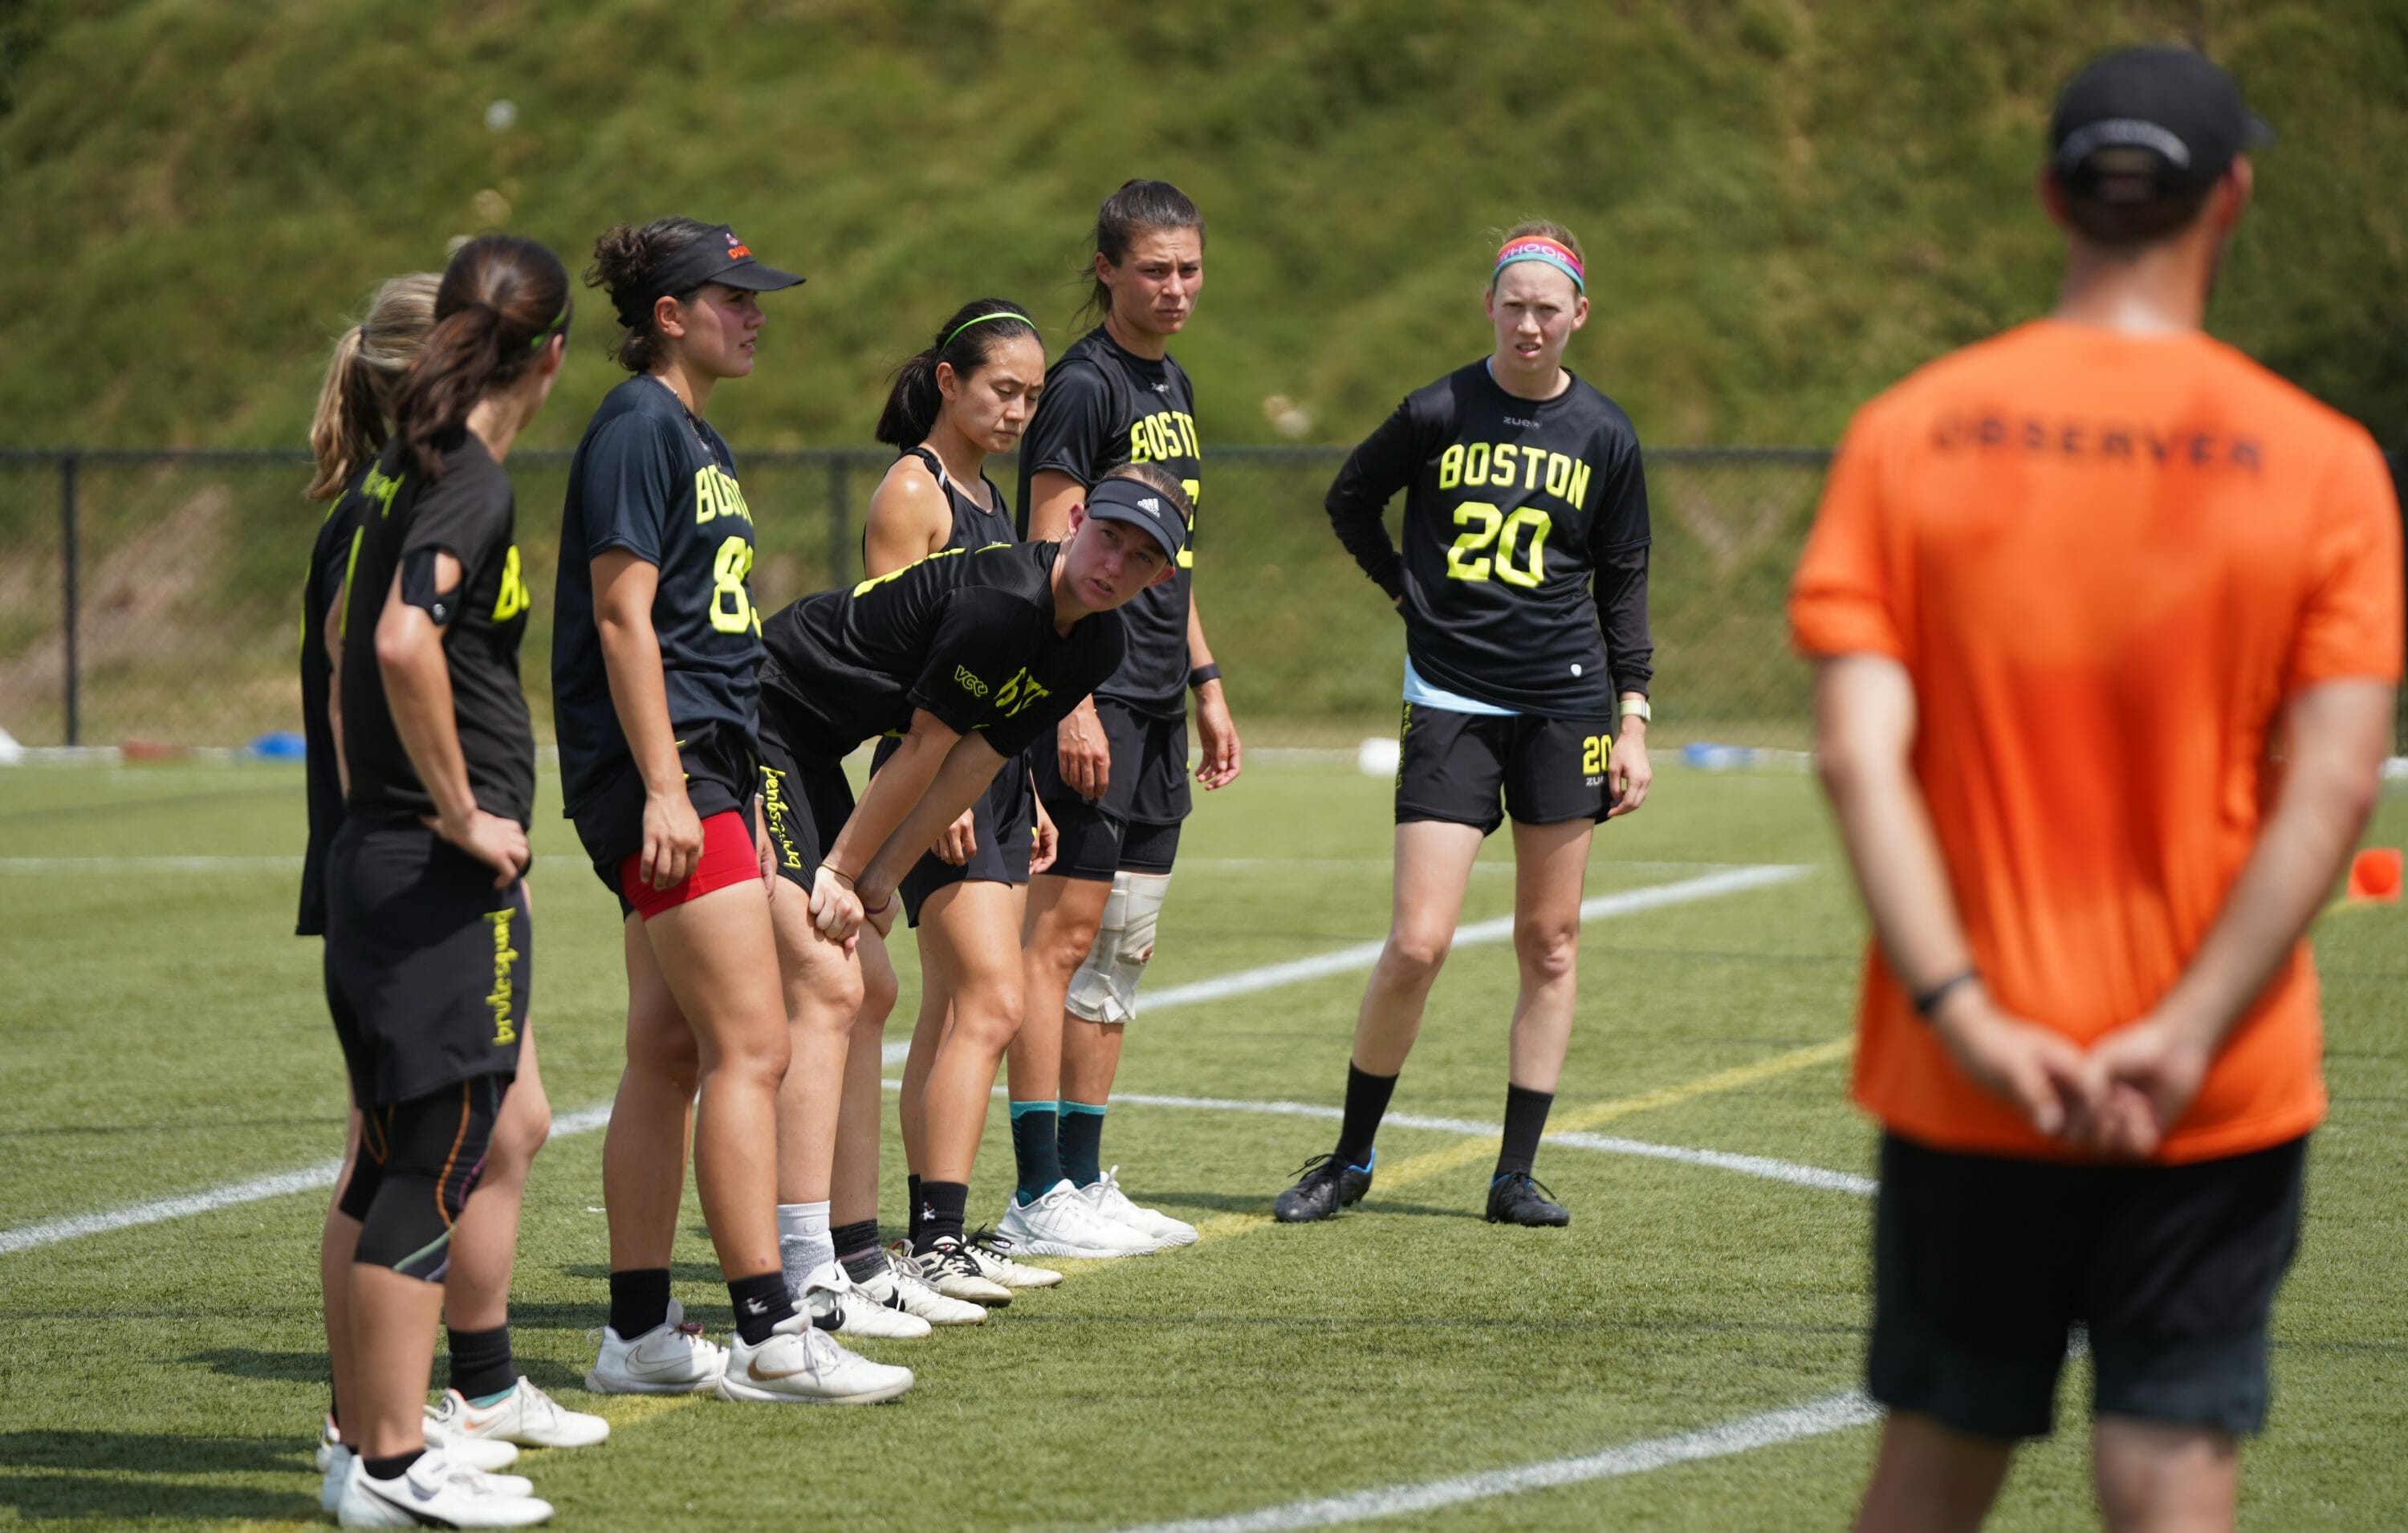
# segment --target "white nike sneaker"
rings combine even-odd
[[[811,1324],[807,1314],[798,1312],[779,1323],[769,1338],[758,1347],[747,1344],[738,1332],[715,1390],[722,1398],[736,1401],[867,1405],[895,1398],[911,1388],[915,1377],[908,1368],[878,1363],[853,1354]]]
[[[587,1390],[600,1394],[678,1394],[709,1392],[716,1384],[727,1363],[727,1350],[703,1337],[701,1325],[683,1322],[681,1302],[672,1299],[664,1324],[633,1339],[623,1339],[607,1325],[588,1334],[600,1339],[599,1356],[584,1380]]]
[[[1035,1254],[1080,1258],[1108,1258],[1150,1254],[1157,1244],[1152,1238],[1100,1214],[1066,1177],[1032,1203],[1022,1204],[1012,1197],[996,1233],[1014,1250]]]
[[[455,1389],[447,1388],[441,1399],[427,1409],[428,1428],[448,1434],[456,1447],[462,1438],[505,1441],[526,1447],[572,1448],[598,1444],[609,1437],[609,1423],[601,1416],[570,1411],[560,1405],[523,1375],[509,1395],[488,1406],[473,1406]]]
[[[403,1475],[382,1482],[368,1476],[364,1460],[354,1455],[334,1512],[338,1525],[347,1527],[408,1527],[430,1526],[467,1528],[517,1527],[542,1523],[553,1515],[552,1504],[509,1486],[527,1483],[517,1476],[492,1476],[463,1466],[443,1450],[430,1447]]]
[[[1194,1244],[1198,1233],[1193,1225],[1134,1203],[1118,1185],[1116,1165],[1097,1182],[1078,1191],[1100,1217],[1147,1237],[1159,1250]]]
[[[879,1305],[918,1317],[932,1325],[980,1325],[988,1317],[983,1305],[947,1297],[927,1284],[915,1263],[891,1247],[884,1254],[887,1268],[866,1282],[856,1280],[855,1290]]]
[[[471,1437],[456,1439],[444,1424],[436,1419],[434,1409],[430,1408],[421,1434],[427,1449],[446,1448],[458,1466],[490,1475],[513,1464],[520,1455],[518,1448],[510,1441]],[[322,1501],[330,1512],[340,1493],[341,1475],[337,1469],[357,1455],[342,1441],[331,1417],[322,1424],[322,1434],[314,1462],[327,1478],[327,1485],[322,1485]],[[518,1494],[525,1494],[524,1483],[514,1476],[503,1476],[521,1484]]]
[[[878,1340],[923,1339],[931,1333],[930,1322],[904,1311],[900,1303],[891,1304],[869,1297],[839,1262],[830,1261],[812,1270],[805,1280],[802,1292],[795,1297],[797,1307],[810,1310],[815,1326],[852,1338]]]
[[[1021,1263],[1009,1254],[1012,1243],[1009,1239],[982,1226],[970,1235],[968,1249],[982,1275],[989,1281],[1007,1289],[1041,1288],[1057,1284],[1064,1279],[1061,1272]]]
[[[349,1448],[338,1443],[330,1445],[322,1443],[319,1455],[322,1477],[320,1502],[322,1511],[331,1515],[337,1512],[350,1472],[351,1463],[353,1455]]]
[[[985,1273],[973,1247],[950,1236],[933,1240],[925,1252],[915,1252],[912,1256],[924,1282],[942,1297],[995,1308],[1011,1303],[1011,1290]]]

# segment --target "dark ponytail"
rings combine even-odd
[[[1195,203],[1170,182],[1132,178],[1104,201],[1098,212],[1095,232],[1095,250],[1116,267],[1126,262],[1132,242],[1143,233],[1193,227],[1197,231],[1200,247],[1205,237],[1205,222]],[[1100,320],[1111,311],[1111,289],[1099,275],[1095,277],[1087,299],[1079,313]]]
[[[405,442],[417,467],[432,479],[441,476],[441,452],[437,438],[464,425],[471,409],[487,393],[515,381],[541,358],[550,337],[566,332],[571,297],[566,271],[552,251],[534,241],[510,236],[485,236],[465,244],[448,264],[435,299],[435,324],[420,355],[394,391],[394,433]]]
[[[894,370],[892,387],[876,429],[876,439],[904,451],[925,440],[937,423],[943,402],[936,372],[939,363],[951,365],[957,379],[966,380],[989,363],[1003,345],[1023,336],[1040,339],[1033,321],[1019,305],[998,298],[983,298],[964,306],[940,327],[932,345],[904,361]]]
[[[718,227],[684,217],[667,217],[638,226],[623,223],[613,226],[595,242],[593,265],[583,273],[584,285],[605,289],[626,333],[611,351],[612,359],[632,373],[641,375],[652,371],[661,362],[667,342],[658,330],[652,306],[638,306],[649,277],[666,260]],[[692,298],[692,291],[672,295],[683,302]]]

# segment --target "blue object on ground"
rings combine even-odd
[[[305,758],[307,753],[306,739],[301,733],[291,731],[277,731],[260,736],[251,742],[250,748],[252,753],[264,759],[280,760],[297,760]]]
[[[1713,770],[1735,769],[1754,766],[1761,753],[1755,748],[1709,742],[1690,742],[1682,748],[1682,759],[1684,765],[1700,769]]]

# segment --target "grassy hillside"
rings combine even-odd
[[[2031,312],[2050,293],[2053,241],[2028,193],[2051,93],[2086,53],[2138,36],[2198,41],[2228,60],[2281,135],[2214,316],[2219,329],[2395,440],[2408,430],[2408,207],[2397,193],[2398,146],[2408,139],[2408,13],[2393,0],[2103,5],[2092,0],[1757,0],[1506,7],[1426,0],[1266,0],[1109,10],[1043,0],[974,6],[922,0],[0,0],[0,70],[14,71],[0,128],[0,212],[15,256],[0,269],[0,435],[18,442],[283,443],[298,439],[324,338],[380,275],[441,261],[447,239],[499,222],[580,258],[608,222],[680,210],[734,222],[762,252],[813,278],[774,305],[761,374],[716,407],[738,443],[797,445],[865,441],[887,368],[962,298],[992,291],[1029,301],[1064,341],[1095,203],[1128,174],[1168,176],[1196,194],[1211,222],[1208,291],[1181,355],[1199,380],[1206,443],[1270,438],[1262,400],[1284,394],[1312,412],[1314,439],[1352,440],[1410,386],[1481,349],[1475,294],[1493,230],[1539,209],[1569,221],[1593,251],[1598,316],[1575,356],[1657,442],[1828,441],[1860,397],[1934,353]],[[609,376],[598,303],[576,337],[577,364],[538,440],[567,443]],[[508,130],[484,125],[494,99],[518,107]]]

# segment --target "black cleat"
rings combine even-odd
[[[1277,1222],[1295,1223],[1326,1220],[1360,1200],[1371,1186],[1377,1151],[1373,1151],[1363,1167],[1349,1165],[1333,1153],[1313,1157],[1299,1168],[1300,1180],[1276,1198],[1273,1212]]]
[[[1497,1178],[1490,1187],[1485,1216],[1490,1224],[1503,1223],[1527,1226],[1559,1227],[1569,1225],[1569,1211],[1552,1199],[1552,1193],[1526,1171],[1517,1171]]]

